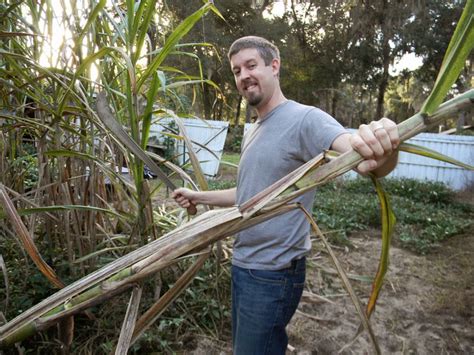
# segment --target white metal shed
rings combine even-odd
[[[197,119],[181,119],[184,124],[188,138],[193,142],[193,150],[197,156],[204,174],[209,177],[215,176],[218,172],[220,160],[221,159],[228,128],[228,122]],[[161,119],[159,124],[153,124],[150,133],[150,137],[157,137],[158,140],[163,140],[165,136],[162,133],[165,125],[173,121],[172,118]],[[177,140],[176,151],[179,155],[178,157],[180,166],[189,163],[189,156],[183,140]]]

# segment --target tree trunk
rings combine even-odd
[[[465,122],[466,112],[462,111],[464,112],[460,112],[458,117],[456,129],[456,133],[458,134],[462,132],[464,128]]]
[[[211,104],[211,100],[210,96],[209,87],[208,85],[204,85],[203,88],[203,104],[204,118],[206,119],[210,119],[211,117],[211,109],[212,111]]]
[[[388,85],[389,74],[390,54],[390,47],[388,41],[388,36],[384,33],[383,54],[383,71],[381,80],[378,87],[377,106],[375,115],[374,119],[377,120],[384,116],[384,97],[386,89]]]
[[[336,114],[337,109],[338,99],[338,95],[337,91],[333,90],[332,93],[332,100],[331,111],[331,115],[334,117],[336,117],[337,113]]]
[[[247,123],[251,123],[252,113],[252,108],[248,103],[246,106],[246,111],[245,122]]]
[[[237,127],[239,125],[241,110],[242,96],[239,95],[236,111],[234,119],[234,127]]]

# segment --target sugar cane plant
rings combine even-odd
[[[183,179],[196,188],[190,177],[178,167],[155,156],[158,167],[144,151],[153,113],[165,112],[180,121],[173,112],[153,105],[160,94],[183,84],[204,83],[203,79],[184,76],[173,83],[167,83],[162,61],[177,49],[179,41],[204,14],[211,10],[221,16],[210,1],[183,22],[168,37],[161,48],[148,51],[145,57],[147,64],[141,67],[139,62],[145,47],[146,30],[152,22],[156,0],[136,2],[128,0],[121,6],[113,4],[113,15],[105,11],[106,1],[91,2],[88,20],[76,41],[75,52],[64,69],[46,69],[36,62],[42,41],[27,28],[8,32],[8,48],[0,49],[3,58],[0,79],[11,106],[34,110],[34,119],[22,117],[15,112],[0,114],[10,127],[23,127],[38,140],[38,159],[41,163],[36,187],[30,193],[13,183],[17,177],[1,174],[0,196],[4,210],[26,250],[37,266],[50,282],[61,289],[0,327],[0,347],[7,347],[62,320],[73,321],[73,316],[126,291],[131,291],[130,301],[116,349],[116,353],[124,353],[188,285],[209,255],[209,249],[212,244],[245,228],[301,206],[291,202],[294,198],[354,168],[362,160],[356,152],[350,152],[337,156],[330,152],[316,157],[240,206],[205,212],[159,238],[153,224],[149,187],[143,179],[144,162],[155,170],[164,183],[170,183],[159,165],[164,164]],[[457,78],[474,44],[474,0],[468,0],[448,48],[437,80],[421,111],[399,125],[401,140],[406,140],[460,111],[470,109],[474,102],[474,90],[469,91],[441,104],[451,86]],[[32,229],[28,230],[20,216],[29,217],[29,224],[34,226],[39,211],[48,217],[45,223],[52,227],[58,218],[57,211],[63,211],[71,226],[60,233],[66,236],[65,242],[53,233],[49,236],[53,246],[65,243],[69,246],[71,263],[80,260],[82,278],[65,286],[35,247]],[[362,327],[368,331],[374,351],[381,352],[368,321],[374,309],[388,264],[390,240],[395,220],[390,208],[390,203],[379,182],[375,181],[382,208],[383,244],[379,267],[365,313],[335,257],[334,262],[361,318]],[[138,314],[143,281],[182,259],[197,256],[195,262],[160,299],[142,315]],[[110,241],[109,250],[116,251],[123,247],[134,250],[91,273],[86,272],[96,266],[98,254],[104,251],[97,246],[105,239]],[[118,200],[127,202],[126,209],[108,202],[103,184],[102,173],[113,180]],[[52,8],[41,9],[34,1],[26,3],[33,19],[32,29],[40,26],[38,18],[52,16]],[[118,244],[117,235],[108,234],[110,227],[125,223],[129,232],[127,244]],[[7,8],[12,26],[20,22],[22,7],[18,4]],[[123,179],[118,172],[125,160],[133,174],[133,184]],[[18,153],[4,148],[1,162],[3,170]],[[436,157],[434,152],[402,144],[399,149]],[[198,163],[191,153],[199,188],[206,188],[205,180],[199,173]],[[92,82],[88,73],[98,62],[100,80]],[[314,231],[321,237],[330,252],[329,245],[310,215],[307,213]],[[67,21],[72,27],[80,25],[81,19],[73,17]],[[88,195],[77,194],[80,185],[87,186]],[[84,41],[92,45],[87,52],[80,44]],[[34,193],[35,203],[24,197]],[[121,127],[125,122],[130,129],[128,134]],[[87,242],[73,236],[88,236]],[[437,157],[458,164],[455,159]],[[10,134],[7,139],[22,139]],[[105,164],[106,159],[112,159],[113,164]]]

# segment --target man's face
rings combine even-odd
[[[257,49],[251,48],[244,49],[235,54],[231,58],[231,66],[239,93],[247,100],[249,104],[257,108],[268,102],[273,94],[277,86],[279,63],[275,58],[270,65],[266,66]]]

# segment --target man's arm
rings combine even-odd
[[[185,188],[178,188],[171,193],[171,197],[183,208],[188,208],[191,204],[195,205],[202,204],[220,207],[229,207],[235,205],[236,201],[236,188],[226,189],[227,190],[207,191],[196,191]]]
[[[344,134],[337,137],[332,144],[331,149],[341,152],[345,152],[352,149],[358,152],[365,160],[358,165],[356,170],[360,173],[364,175],[370,172],[374,173],[378,177],[382,177],[390,173],[396,167],[398,160],[398,152],[396,150],[400,142],[398,132],[398,128],[394,122],[387,118],[383,118],[378,121],[373,121],[367,125],[361,125],[356,133],[352,134]]]

